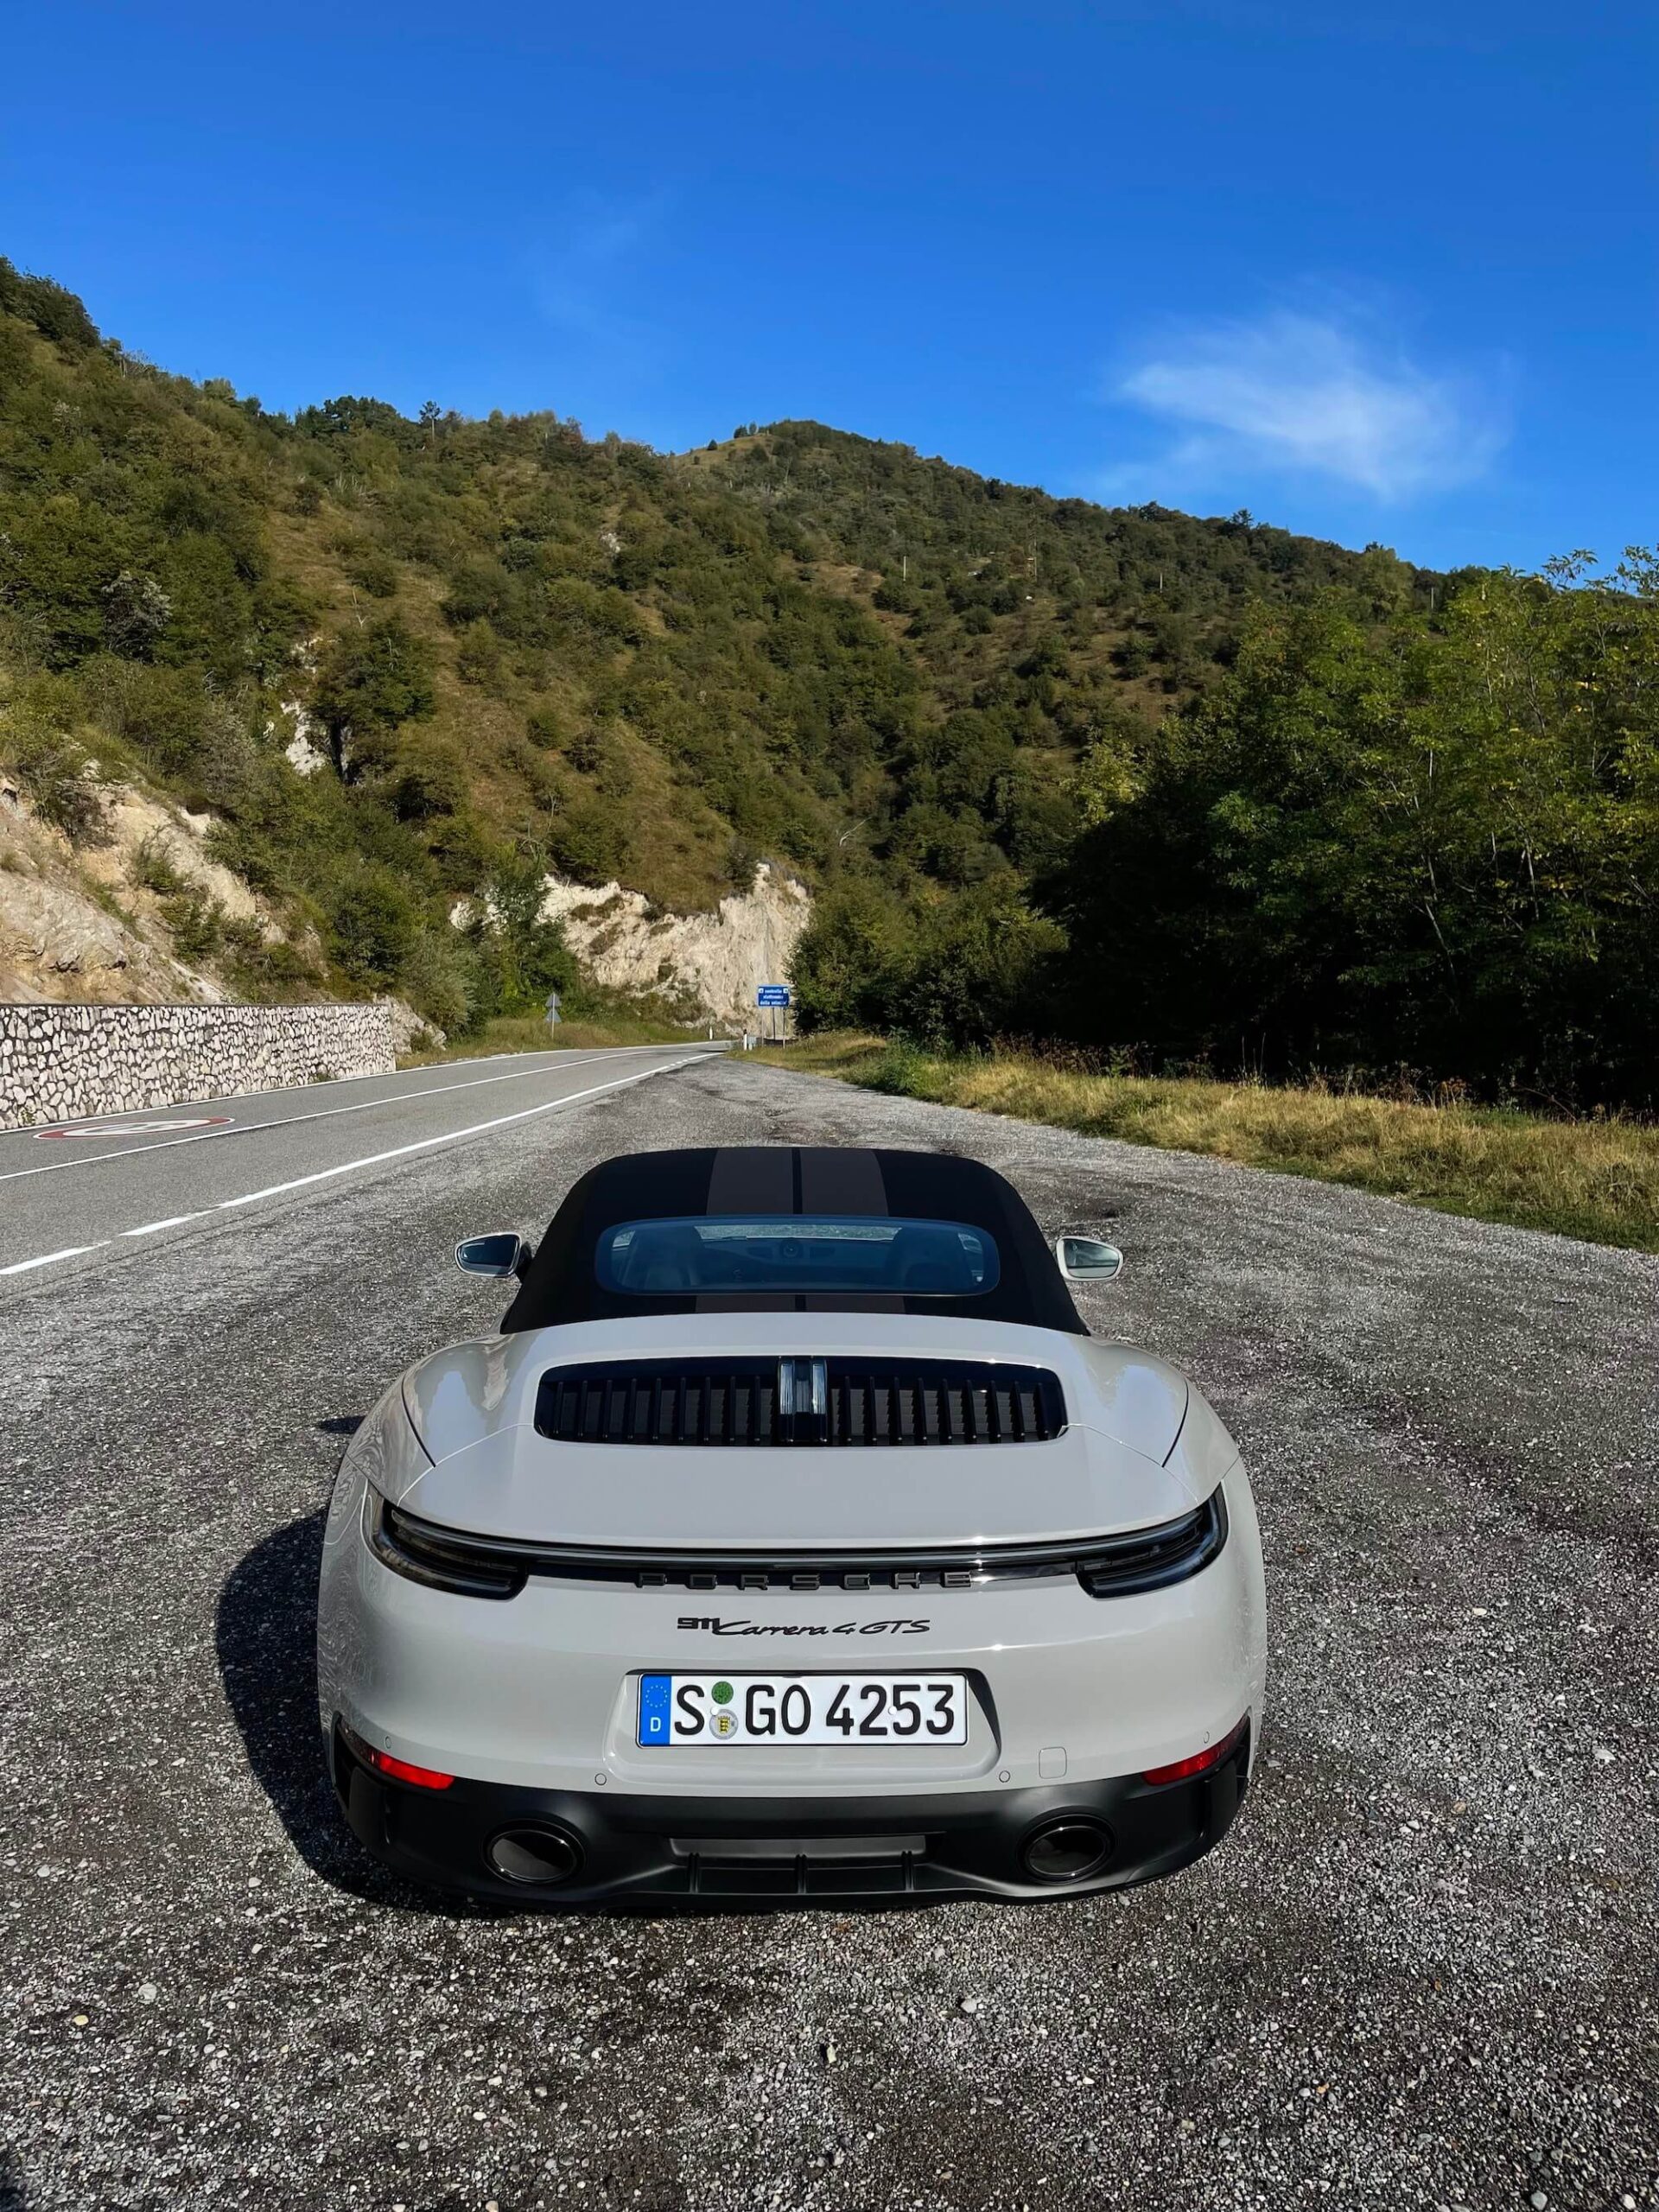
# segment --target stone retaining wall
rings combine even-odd
[[[0,1128],[25,1126],[284,1088],[330,1078],[388,1073],[396,1066],[395,1007],[385,1004],[282,1006],[29,1004],[0,1006]]]

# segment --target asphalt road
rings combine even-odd
[[[620,1088],[688,1059],[688,1047],[677,1046],[553,1052],[448,1064],[394,1074],[0,1132],[0,1277],[59,1266],[121,1238],[148,1239],[198,1224],[212,1211],[229,1211],[315,1188],[473,1138],[486,1139],[563,1108],[567,1102]]]
[[[581,2205],[684,2212],[808,2207],[1153,2212],[1179,2206],[1648,2206],[1659,2200],[1658,1262],[1414,1211],[1354,1193],[858,1092],[717,1059],[311,1183],[343,1126],[362,1157],[439,1128],[382,1129],[378,1114],[180,1149],[0,1186],[9,1262],[100,1237],[86,1254],[0,1279],[0,1777],[7,1812],[0,1871],[0,2202],[28,2207],[367,2206],[444,2212]],[[450,1242],[472,1228],[542,1224],[574,1174],[604,1154],[653,1144],[767,1141],[906,1142],[971,1151],[1008,1171],[1050,1229],[1109,1223],[1128,1269],[1085,1301],[1091,1326],[1149,1344],[1191,1370],[1239,1436],[1255,1472],[1268,1566],[1272,1682],[1264,1762],[1238,1827],[1211,1858],[1166,1884],[1098,1903],[702,1920],[520,1918],[433,1908],[364,1862],[335,1819],[317,1761],[308,1666],[320,1518],[344,1433],[399,1367],[435,1344],[492,1325],[498,1294],[449,1267]],[[551,1102],[540,1077],[449,1100],[450,1128]],[[222,1200],[286,1180],[299,1186],[227,1211]],[[124,1230],[186,1211],[197,1217],[133,1240]]]

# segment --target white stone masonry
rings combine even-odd
[[[394,1008],[385,1002],[266,1007],[201,1004],[89,1005],[44,1003],[0,1006],[0,1128],[28,1126],[295,1086],[321,1080],[392,1072],[396,1064]]]

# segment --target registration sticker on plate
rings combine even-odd
[[[779,1744],[834,1745],[902,1743],[965,1744],[969,1730],[965,1679],[962,1675],[743,1675],[646,1674],[640,1678],[637,1742],[641,1746]]]

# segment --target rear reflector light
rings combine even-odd
[[[1180,1760],[1145,1771],[1141,1778],[1147,1783],[1158,1786],[1190,1779],[1211,1771],[1226,1759],[1237,1746],[1249,1720],[1248,1713],[1221,1741]]]
[[[369,1745],[341,1723],[340,1731],[354,1757],[378,1774],[422,1789],[441,1790],[449,1788],[456,1777],[448,1773],[424,1768]]]
[[[371,1750],[369,1762],[376,1770],[388,1777],[421,1788],[441,1790],[450,1787],[454,1778],[452,1775],[425,1768],[403,1760],[389,1753]]]

